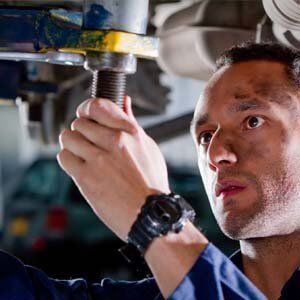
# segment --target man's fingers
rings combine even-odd
[[[77,117],[88,118],[95,121],[100,125],[128,132],[129,133],[136,133],[136,125],[126,113],[114,103],[109,100],[100,98],[102,99],[91,99],[87,100],[80,105],[77,110]]]
[[[57,156],[57,160],[62,169],[70,176],[77,176],[80,171],[84,162],[84,161],[75,155],[71,152],[65,149],[64,149],[60,151]]]
[[[75,131],[65,130],[61,133],[60,138],[60,144],[62,149],[65,149],[71,152],[75,155],[86,161],[91,160],[98,156],[98,155],[101,150],[97,148],[97,147],[93,145],[83,136],[78,132]]]
[[[120,142],[122,132],[118,130],[111,129],[100,125],[93,121],[83,118],[79,118],[74,121],[71,125],[72,130],[79,132],[90,141],[97,146],[104,150],[109,151],[113,150]]]
[[[126,113],[131,120],[136,123],[137,122],[132,110],[132,102],[131,97],[127,96],[126,96],[124,100],[125,100],[124,104],[124,108]]]

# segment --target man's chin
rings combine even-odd
[[[219,224],[221,231],[229,238],[233,240],[245,240],[259,238],[264,238],[270,236],[271,232],[266,230],[261,226],[260,225],[256,226],[252,223],[253,224],[240,224],[236,223],[232,224],[228,224],[224,223],[226,224]]]
[[[233,240],[244,240],[254,238],[258,238],[268,236],[268,232],[263,232],[263,228],[261,226],[257,226],[252,222],[246,222],[246,219],[234,219],[230,218],[232,219],[223,220],[223,222],[218,222],[220,228],[223,233],[229,238]]]
[[[236,240],[241,240],[253,238],[263,237],[268,235],[268,232],[265,232],[266,226],[265,220],[264,216],[260,213],[259,214],[260,210],[254,205],[250,208],[241,210],[235,207],[226,211],[222,211],[215,215],[219,226],[221,230],[225,235],[231,239]]]
[[[228,228],[220,227],[220,228],[224,235],[233,240],[241,240],[246,239],[246,235],[241,232],[242,231],[238,229],[234,230],[231,227],[230,229]]]

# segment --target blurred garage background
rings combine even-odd
[[[51,57],[36,50],[36,37],[29,34],[31,22],[40,12],[61,28],[80,30],[80,18],[86,15],[83,6],[95,4],[105,5],[109,0],[81,1],[37,1],[0,1],[0,150],[0,242],[1,248],[14,254],[27,263],[43,269],[52,277],[60,278],[83,277],[94,281],[107,275],[117,279],[131,279],[144,277],[144,271],[131,267],[117,251],[122,244],[95,216],[71,180],[59,167],[55,158],[59,148],[57,142],[59,132],[70,124],[75,116],[76,106],[84,99],[90,97],[92,73],[82,67],[83,54],[74,53],[69,62],[65,57]],[[189,125],[196,102],[213,69],[215,58],[226,48],[234,44],[249,40],[258,42],[272,40],[296,48],[300,46],[299,23],[299,4],[293,0],[280,1],[240,0],[188,0],[176,1],[150,0],[147,23],[147,35],[160,37],[159,57],[155,59],[138,58],[137,73],[127,76],[127,93],[132,96],[136,115],[140,123],[158,143],[167,160],[172,189],[190,201],[198,213],[198,223],[209,239],[229,255],[238,245],[224,237],[218,229],[209,207],[198,172],[196,152],[189,133]],[[135,5],[140,7],[142,0],[125,0],[134,12]],[[142,5],[148,7],[148,0]],[[120,1],[110,0],[116,4]]]

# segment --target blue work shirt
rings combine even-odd
[[[91,300],[95,299],[100,300],[113,300],[117,299],[128,300],[156,300],[163,299],[154,279],[147,279],[135,282],[115,281],[109,279],[105,279],[98,283],[89,284],[84,279],[64,280],[58,280],[50,278],[43,272],[33,267],[25,265],[16,258],[7,253],[0,251],[0,300],[31,300],[35,299],[48,300]],[[226,299],[234,300],[239,299],[247,299],[251,300],[266,299],[262,293],[244,276],[242,272],[237,266],[212,244],[209,244],[199,257],[194,265],[176,289],[169,299],[176,300],[188,300],[203,299],[207,300]],[[282,299],[300,299],[300,270],[296,270],[291,278],[282,290]],[[240,254],[236,254],[233,259],[237,264],[241,263]]]

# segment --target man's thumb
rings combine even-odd
[[[124,107],[125,112],[129,117],[132,120],[136,122],[136,119],[133,113],[132,108],[132,104],[131,97],[127,96],[125,96]]]

